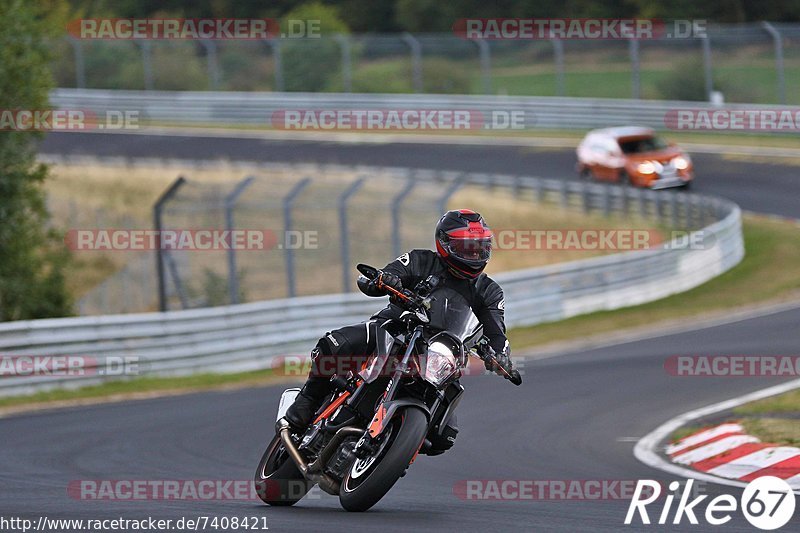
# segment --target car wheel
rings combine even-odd
[[[590,180],[594,177],[592,172],[590,168],[586,166],[585,166],[580,169],[579,174],[579,178],[583,180]]]
[[[626,186],[635,186],[635,185],[625,170],[620,170],[618,174],[618,184]]]

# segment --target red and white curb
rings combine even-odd
[[[723,424],[694,433],[666,447],[666,453],[673,463],[687,466],[695,470],[719,477],[747,482],[763,476],[774,476],[785,480],[795,490],[800,489],[800,448],[763,443],[757,438],[746,433],[741,424],[733,422]]]
[[[777,466],[794,468],[790,465],[800,463],[800,449],[760,443],[754,436],[746,435],[739,424],[723,424],[689,436],[667,447],[663,446],[673,432],[706,417],[730,410],[744,404],[800,388],[800,379],[798,379],[684,413],[669,420],[638,440],[633,451],[636,458],[650,467],[684,478],[690,478],[730,486],[745,487],[749,479],[762,475],[771,475],[764,472]],[[797,471],[789,470],[775,477],[782,477],[795,488],[795,492],[800,494],[800,466]],[[733,454],[733,450],[737,451],[738,456]]]

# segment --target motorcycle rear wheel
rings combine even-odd
[[[340,503],[345,510],[358,512],[366,511],[378,502],[392,487],[403,474],[419,449],[427,432],[428,426],[427,418],[421,410],[413,407],[402,410],[393,418],[384,440],[379,446],[375,455],[361,460],[356,460],[343,479],[339,493]]]

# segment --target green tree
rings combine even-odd
[[[341,47],[332,37],[337,34],[348,33],[348,28],[341,19],[336,8],[316,2],[302,5],[286,14],[281,22],[281,31],[287,35],[300,25],[297,21],[305,21],[310,35],[304,38],[286,39],[283,45],[283,69],[286,91],[321,91],[328,85],[330,79],[338,73],[341,67]]]
[[[11,130],[0,132],[0,320],[13,320],[60,316],[70,313],[71,302],[66,289],[62,269],[68,258],[63,242],[56,233],[47,227],[48,217],[42,185],[47,176],[47,167],[36,162],[36,143],[40,133]],[[48,108],[48,91],[51,85],[49,66],[49,47],[45,39],[56,31],[58,21],[63,21],[64,3],[49,1],[3,0],[0,6],[0,110],[40,110]]]

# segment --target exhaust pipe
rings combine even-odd
[[[317,459],[309,465],[300,453],[291,438],[289,422],[282,418],[276,423],[276,429],[288,453],[300,471],[308,480],[319,484],[320,488],[331,495],[338,495],[340,486],[338,482],[321,470],[344,439],[348,436],[360,436],[364,431],[354,427],[347,427],[339,429],[331,440],[320,453]]]

